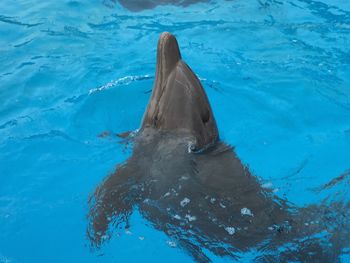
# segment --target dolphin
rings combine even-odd
[[[184,6],[185,7],[198,2],[208,2],[208,0],[118,0],[120,4],[125,8],[131,11],[136,12],[137,12],[148,9],[152,9],[159,5],[169,5],[169,4],[173,5],[177,5]],[[113,0],[111,1],[116,2],[117,0]]]
[[[210,251],[216,255],[238,260],[244,252],[251,252],[258,262],[294,261],[309,262],[338,262],[345,238],[340,239],[340,231],[329,230],[331,223],[336,217],[332,211],[318,207],[297,208],[286,200],[275,196],[273,192],[261,186],[258,180],[240,160],[232,147],[221,141],[213,112],[205,92],[198,78],[187,64],[182,60],[177,40],[172,34],[165,32],[160,35],[157,50],[157,61],[155,79],[152,93],[139,130],[129,137],[133,144],[132,155],[127,161],[119,165],[114,173],[107,177],[97,188],[90,198],[88,236],[93,246],[98,247],[111,237],[109,228],[121,226],[130,227],[129,218],[135,208],[157,229],[165,233],[198,262],[211,262],[204,250]]]

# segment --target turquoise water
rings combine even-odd
[[[131,229],[115,236],[98,251],[91,249],[86,233],[89,196],[100,182],[131,154],[130,150],[115,135],[104,138],[97,136],[105,131],[118,133],[138,129],[152,86],[155,68],[156,43],[161,32],[170,31],[177,36],[183,57],[201,79],[214,111],[222,140],[234,146],[239,157],[263,183],[272,188],[277,195],[301,207],[319,203],[327,198],[327,205],[332,206],[333,202],[349,202],[350,134],[350,2],[338,0],[242,1],[216,1],[188,6],[163,6],[135,13],[125,9],[117,3],[99,0],[83,1],[72,1],[4,0],[0,5],[0,262],[137,262],[142,261],[193,262],[192,258],[163,233],[155,230],[136,210],[131,219]],[[344,262],[350,262],[350,247],[345,244],[339,259]],[[216,263],[230,259],[216,257],[208,251],[207,255]],[[241,262],[250,261],[252,253],[241,253]],[[324,190],[318,190],[330,182]]]

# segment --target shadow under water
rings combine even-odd
[[[209,2],[209,0],[110,0],[115,3],[118,1],[124,8],[125,8],[131,11],[136,12],[137,12],[148,9],[152,9],[159,5],[177,5],[185,7],[195,3],[204,2]]]

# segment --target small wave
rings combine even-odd
[[[31,24],[27,23],[23,23],[19,21],[17,21],[14,17],[10,17],[2,15],[0,15],[0,21],[2,22],[11,24],[16,25],[28,27],[33,27],[38,26],[42,24],[44,23],[35,23]]]
[[[72,103],[74,104],[79,102],[83,100],[87,95],[88,94],[82,94],[80,95],[75,95],[64,100],[64,102],[68,103]]]
[[[1,255],[0,256],[0,263],[9,263],[14,262],[11,258]]]
[[[141,81],[146,80],[153,79],[153,76],[146,74],[148,75],[130,76],[126,76],[110,82],[100,87],[91,89],[89,91],[89,95],[91,94],[112,88],[116,87],[117,86],[126,86],[136,81]]]
[[[34,40],[32,39],[25,41],[21,43],[13,45],[13,46],[17,48],[20,47],[24,46],[28,44]]]
[[[24,62],[20,64],[17,68],[18,69],[20,69],[24,67],[33,65],[36,63],[32,62]]]
[[[342,182],[347,179],[350,175],[350,169],[344,172],[339,176],[332,179],[332,180],[325,184],[320,187],[314,189],[315,192],[320,192],[324,190],[329,189]]]
[[[215,80],[210,80],[206,78],[200,77],[200,76],[196,74],[198,78],[203,85],[204,86],[208,86],[209,88],[214,90],[218,92],[222,92],[223,90],[219,82]]]
[[[64,26],[63,31],[58,31],[50,29],[41,30],[41,32],[46,33],[47,35],[56,37],[67,36],[83,38],[89,38],[89,34],[85,32],[82,31],[76,27],[70,26]]]
[[[69,136],[69,135],[62,131],[58,130],[52,130],[45,133],[43,133],[31,135],[27,137],[23,137],[22,140],[27,140],[46,139],[58,138],[62,138],[67,141],[69,141],[81,144],[81,142]]]
[[[16,121],[18,120],[11,120],[1,125],[0,126],[0,130],[3,129],[4,129],[11,126],[11,127],[16,126],[18,122]]]
[[[89,23],[88,24],[89,27],[93,29],[102,30],[112,29],[119,28],[120,26],[120,21],[116,20],[114,21],[104,22],[99,24]]]
[[[14,126],[18,125],[18,123],[24,119],[28,119],[29,121],[33,121],[33,119],[28,115],[23,115],[25,116],[21,116],[15,119],[10,120],[2,124],[0,124],[0,130],[10,127],[14,127]]]
[[[64,29],[65,33],[73,36],[85,38],[88,38],[88,33],[82,31],[76,27],[70,26],[65,26]]]

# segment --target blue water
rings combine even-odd
[[[131,229],[114,237],[99,250],[91,249],[86,235],[88,206],[88,199],[98,184],[131,154],[130,150],[116,136],[98,137],[104,131],[118,133],[137,129],[149,98],[154,76],[157,38],[162,31],[170,31],[177,36],[183,57],[201,79],[214,111],[222,140],[234,146],[239,157],[261,181],[273,189],[275,193],[300,207],[319,203],[326,198],[329,205],[336,201],[349,202],[350,136],[350,2],[342,0],[299,0],[217,1],[196,4],[186,7],[168,5],[135,13],[123,8],[117,3],[99,0],[77,1],[1,0],[0,5],[0,244],[0,262],[175,262],[193,262],[192,258],[178,247],[164,233],[155,230],[136,210],[131,219]],[[350,247],[345,247],[339,258],[344,262],[350,262]],[[316,191],[342,174],[342,180],[324,190]],[[214,262],[229,261],[212,255],[208,250],[207,254]],[[241,262],[250,261],[251,252],[241,255]]]

